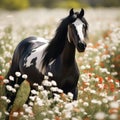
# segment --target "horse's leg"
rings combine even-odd
[[[72,89],[71,93],[73,94],[73,100],[77,100],[78,94],[78,87],[74,87],[76,88]]]

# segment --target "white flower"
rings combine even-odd
[[[86,67],[88,70],[91,66],[90,65],[86,65]]]
[[[48,80],[49,78],[49,77],[45,75],[44,78],[44,80]]]
[[[14,81],[14,77],[13,76],[9,76],[9,80]]]
[[[34,90],[31,90],[31,93],[35,95],[38,95],[38,91]]]
[[[53,86],[57,86],[57,85],[56,81],[52,80],[51,83]]]
[[[27,79],[29,77],[25,74],[23,74],[22,77],[23,79]]]
[[[116,72],[111,72],[111,75],[115,76],[119,74]]]
[[[96,94],[96,91],[94,90],[90,90],[90,93],[95,94]]]
[[[51,77],[53,77],[53,74],[50,72],[48,72],[48,76]]]
[[[114,96],[107,96],[108,101],[113,101],[114,100]]]
[[[25,103],[23,106],[24,109],[28,107],[27,103],[26,105]]]
[[[30,98],[29,96],[30,100],[34,101],[36,97],[34,96],[30,96]]]
[[[9,115],[9,112],[5,111],[5,115]]]
[[[38,83],[34,83],[33,86],[38,86]]]
[[[44,105],[42,100],[38,97],[36,99],[36,104],[39,106],[43,106]]]
[[[30,101],[29,104],[29,106],[33,106],[34,105],[33,102]]]
[[[8,85],[6,85],[6,87],[8,91],[12,91],[12,86]]]
[[[65,109],[68,110],[72,110],[73,108],[73,104],[69,103],[66,103],[65,105]]]
[[[4,69],[2,69],[2,72],[5,73],[7,71]]]
[[[54,93],[54,101],[56,101],[60,102],[61,101],[60,96],[60,95]]]
[[[47,97],[49,93],[47,90],[43,90],[42,92],[41,90],[41,94],[45,97]]]
[[[14,94],[16,91],[16,89],[12,88],[11,92],[12,91]]]
[[[25,112],[20,112],[20,116],[21,114],[23,117],[24,113]]]
[[[3,81],[5,84],[9,83],[9,80],[8,79],[4,79]]]
[[[103,120],[105,117],[106,116],[104,112],[97,112],[95,115],[95,119],[99,120]]]
[[[115,68],[115,65],[113,64],[109,67],[114,68]]]
[[[17,84],[14,85],[15,88],[19,88],[19,85]]]
[[[87,106],[85,107],[89,106],[89,103],[88,102],[84,102],[83,105],[83,106]]]
[[[21,73],[19,72],[15,72],[15,75],[18,77],[22,76],[21,75]]]
[[[117,114],[112,114],[108,117],[112,120],[119,120],[116,118],[118,118]]]
[[[5,96],[1,96],[1,99],[6,100],[7,100],[7,97]]]
[[[110,103],[110,107],[113,108],[119,108],[120,107],[118,102],[113,101],[113,102]]]
[[[100,71],[103,73],[110,74],[110,73],[107,68],[100,68]]]
[[[98,84],[98,87],[102,89],[104,88],[104,84]]]
[[[55,113],[51,110],[49,110],[48,112],[49,114],[53,114]]]
[[[97,102],[98,105],[101,105],[102,103],[99,99]]]
[[[67,92],[69,93],[67,94],[70,99],[72,100],[73,98],[73,94],[71,92]]]
[[[59,93],[63,93],[63,90],[62,89],[58,89],[57,92]]]
[[[47,80],[43,80],[42,85],[44,86],[48,86],[48,87],[52,86],[52,83],[51,82]]]
[[[105,92],[103,92],[99,94],[99,96],[106,97],[107,95],[107,93]]]
[[[8,99],[7,98],[6,102],[9,103],[12,101]]]
[[[13,92],[14,94],[16,92],[16,88],[15,90],[12,86],[9,85],[6,85],[6,89],[9,91]]]
[[[25,112],[30,114],[34,112],[32,112],[32,107],[28,106],[30,107],[26,107],[25,110]]]
[[[83,64],[80,68],[81,68],[82,71],[83,69],[84,71],[85,67]]]
[[[65,117],[67,118],[71,118],[72,115],[70,111],[68,111],[67,113],[66,111]]]
[[[108,103],[108,99],[104,98],[102,100],[103,103]]]
[[[42,90],[40,91],[44,90],[44,87],[43,86],[38,86],[38,90]]]
[[[18,112],[13,112],[13,117],[17,117],[18,116]]]
[[[49,89],[53,92],[57,92],[58,90],[58,88],[56,87],[52,87]]]
[[[91,102],[92,103],[96,104],[97,102],[97,100],[96,99],[92,99]]]

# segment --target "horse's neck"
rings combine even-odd
[[[74,44],[68,42],[68,40],[66,40],[66,43],[63,51],[61,55],[61,58],[64,65],[70,65],[74,63],[75,59],[75,48]]]

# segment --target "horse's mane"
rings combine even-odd
[[[62,52],[64,48],[67,37],[68,25],[68,24],[73,22],[74,20],[75,22],[76,17],[75,19],[70,16],[69,16],[65,18],[61,21],[61,22],[57,29],[56,30],[55,36],[54,36],[50,42],[50,43],[46,49],[45,48],[43,60],[43,65],[42,65],[43,67],[48,65],[49,63],[50,62],[59,56]],[[84,24],[85,22],[86,28],[85,27],[86,32],[85,37],[87,37],[87,34],[88,24],[85,18],[83,17],[81,19],[83,22]],[[78,14],[77,12],[76,14]]]
[[[56,30],[55,36],[54,36],[50,42],[50,43],[46,49],[45,49],[43,61],[43,67],[48,65],[49,63],[50,62],[56,58],[60,55],[64,48],[65,43],[67,36],[68,25],[70,21],[69,22],[69,17],[67,17],[63,19],[60,24]]]

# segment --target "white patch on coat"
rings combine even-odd
[[[24,63],[25,68],[26,67],[30,67],[32,65],[31,61],[35,58],[37,58],[36,61],[36,66],[35,66],[41,73],[42,71],[42,65],[43,53],[48,45],[49,45],[49,41],[42,38],[43,39],[39,38],[36,40],[31,41],[34,42],[42,42],[46,43],[37,48],[32,50],[33,51],[26,59],[26,63]]]
[[[33,43],[38,42],[48,43],[50,41],[48,40],[47,40],[41,37],[36,38],[38,39],[32,40]]]
[[[80,39],[82,40],[80,41],[84,41],[84,35],[82,30],[83,28],[84,23],[79,19],[77,18],[75,22],[73,23],[76,29]]]
[[[44,43],[48,43],[50,41],[48,40],[47,40],[41,37],[37,37],[37,39],[34,39],[29,42],[34,43],[41,42]]]

